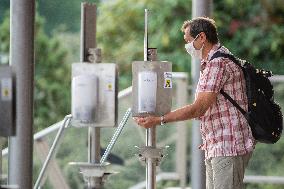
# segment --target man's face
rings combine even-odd
[[[201,48],[204,43],[206,38],[204,32],[202,32],[195,37],[197,38],[192,37],[190,34],[190,26],[189,26],[185,29],[184,34],[184,39],[186,43],[190,43],[191,42],[195,39],[195,41],[193,43],[194,48],[199,49]]]
[[[190,35],[190,27],[189,26],[185,29],[184,34],[184,39],[186,43],[189,43],[193,40],[195,39]]]

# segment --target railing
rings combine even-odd
[[[44,162],[49,150],[50,150],[48,145],[44,138],[50,134],[58,130],[62,125],[64,121],[63,119],[62,121],[58,122],[39,132],[34,135],[35,146],[36,150],[40,152],[40,158],[42,162]],[[54,188],[70,189],[69,188],[69,187],[65,180],[63,175],[60,170],[55,159],[51,159],[53,160],[50,160],[51,167],[48,171],[48,176],[52,178],[50,181]],[[181,88],[188,90],[187,86],[187,82],[188,78],[187,73],[183,73],[179,72],[181,73],[173,73],[173,78],[177,80],[181,80],[185,84],[185,88],[184,85]],[[132,87],[128,87],[118,93],[118,99],[120,100],[129,96],[132,94]],[[8,148],[5,148],[2,152],[2,156],[4,157],[8,155]],[[170,139],[172,140],[179,139],[184,139],[185,141],[185,136],[181,137],[176,137],[167,139],[167,142],[172,142],[168,140]],[[179,170],[180,173],[187,171],[186,170],[184,166],[184,170]],[[179,179],[182,178],[184,181],[181,182],[185,183],[185,176],[184,177],[179,177]],[[186,162],[186,159],[182,160],[180,158],[180,162]],[[159,144],[163,143],[167,143],[163,141]],[[176,175],[174,180],[178,179],[177,178]],[[178,175],[178,172],[173,174]],[[158,178],[163,178],[160,176],[158,176]],[[41,182],[43,183],[46,181],[44,180]],[[184,141],[181,142],[185,145]],[[184,99],[185,102],[188,99]],[[187,148],[184,145],[183,148]],[[162,179],[158,179],[157,181],[161,180]],[[164,175],[168,175],[166,174],[161,174]],[[184,175],[186,174],[184,173],[182,174]],[[185,134],[184,131],[183,134]],[[180,91],[183,92],[185,91]]]
[[[58,130],[63,123],[64,119],[35,134],[34,137],[35,145],[37,149],[41,149],[43,153],[41,153],[42,157],[40,158],[43,162],[49,150],[47,142],[45,142],[44,137]],[[55,178],[50,180],[52,185],[56,188],[68,189],[69,188],[61,172],[59,167],[56,162],[56,160],[52,160],[52,168],[47,171],[54,171],[47,176]],[[280,184],[284,184],[284,177],[260,176],[245,176],[244,183],[261,183]],[[159,173],[157,176],[157,182],[163,180],[180,180],[181,182],[185,182],[185,176],[182,180],[180,173],[185,174],[183,169],[182,171],[176,164],[177,168],[177,172],[167,173]],[[119,101],[120,100],[127,97],[131,95],[132,91],[132,87],[129,87],[119,92],[118,97]],[[187,73],[173,73],[173,78],[182,81],[187,82]],[[278,76],[280,75],[271,77],[271,82],[284,82],[284,76]],[[144,188],[146,182],[141,182],[136,185],[131,187],[131,189],[135,189]],[[1,151],[3,157],[7,156],[8,152],[8,147]],[[179,140],[180,139],[184,140],[183,137],[179,137],[177,134],[173,139]],[[185,87],[186,91],[191,89],[191,87]],[[183,141],[178,143],[180,144],[185,142]],[[184,150],[184,146],[180,148]],[[186,160],[178,160],[181,162]],[[172,140],[170,136],[169,139]],[[184,91],[180,91],[184,93]]]

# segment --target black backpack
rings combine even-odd
[[[281,107],[274,101],[274,92],[273,87],[268,77],[272,77],[272,73],[268,71],[256,69],[247,61],[236,58],[232,54],[228,54],[217,51],[210,60],[220,57],[228,58],[240,67],[243,71],[246,83],[246,90],[248,101],[248,113],[242,108],[226,93],[222,90],[219,92],[227,99],[244,115],[250,126],[252,133],[253,137],[258,141],[264,143],[276,143],[280,138],[282,133],[283,125],[283,116],[281,111]]]

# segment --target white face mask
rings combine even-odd
[[[193,42],[199,37],[199,33],[192,42],[185,44],[185,48],[188,53],[194,58],[197,58],[202,59],[202,50],[204,46],[204,43],[202,46],[199,50],[195,49],[194,44],[193,46]]]

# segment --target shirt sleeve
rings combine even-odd
[[[214,59],[206,64],[206,65],[200,76],[199,81],[197,87],[197,91],[195,92],[212,92],[219,93],[227,79],[225,72],[225,65],[226,65],[224,61],[222,61],[222,58],[216,58],[218,59]]]

